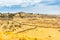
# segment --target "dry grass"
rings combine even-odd
[[[58,16],[55,17],[55,16],[50,17],[52,16],[50,15],[51,16],[47,15],[49,16],[42,15],[38,14],[40,15],[36,14],[25,14],[21,15],[23,14],[19,15],[18,14],[14,16],[13,19],[10,20],[6,19],[8,20],[4,20],[3,17],[0,21],[0,40],[60,40],[60,20]],[[19,16],[20,16],[20,17],[19,18]],[[21,16],[22,16],[22,17],[21,18]]]

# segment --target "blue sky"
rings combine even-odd
[[[23,12],[36,13],[40,13],[43,14],[41,13],[46,14],[60,14],[60,0],[0,0],[0,12]]]

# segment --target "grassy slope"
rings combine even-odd
[[[59,33],[60,25],[60,19],[58,18],[44,18],[46,17],[42,18],[37,18],[39,17],[33,18],[24,18],[14,17],[13,20],[0,20],[0,27],[1,25],[0,30],[0,40],[60,40],[60,31]],[[37,15],[36,14],[36,16],[37,16]],[[16,27],[16,25],[17,25],[17,26]]]

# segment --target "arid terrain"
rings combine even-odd
[[[17,13],[0,13],[0,40],[60,40],[60,15],[54,15],[42,14],[28,13],[23,12],[19,12]]]

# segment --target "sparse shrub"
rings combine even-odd
[[[37,40],[37,38],[34,39]]]
[[[15,25],[13,26],[21,28],[21,25]]]
[[[6,16],[2,15],[1,18],[4,18]]]
[[[14,14],[9,14],[8,18],[9,16],[9,18],[13,18]]]
[[[6,29],[7,29],[7,26],[4,26],[1,28]]]

